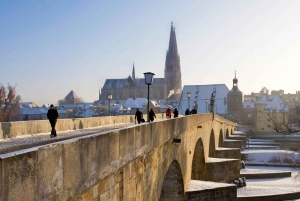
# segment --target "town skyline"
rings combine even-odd
[[[300,19],[300,2],[292,1],[245,1],[207,2],[203,1],[188,3],[167,1],[139,2],[92,2],[86,3],[75,1],[56,2],[46,1],[37,3],[33,1],[23,2],[15,2],[5,1],[0,3],[1,18],[0,25],[5,31],[0,33],[0,68],[1,72],[0,81],[5,87],[8,82],[16,87],[17,92],[25,102],[33,101],[39,105],[54,103],[63,98],[72,90],[86,102],[92,102],[98,99],[98,94],[106,79],[125,78],[131,73],[134,61],[137,78],[142,78],[144,72],[151,71],[159,78],[164,77],[165,57],[168,46],[171,21],[175,27],[182,74],[182,85],[225,84],[231,90],[235,69],[239,83],[239,88],[245,95],[254,92],[259,92],[263,86],[270,90],[283,90],[287,93],[295,93],[298,89],[295,83],[297,68],[300,63],[298,55],[300,44],[299,38],[300,30],[298,26]]]

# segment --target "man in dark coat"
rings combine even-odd
[[[185,115],[190,115],[190,110],[187,108],[185,112]]]
[[[138,110],[140,109],[137,109],[135,115],[135,119],[137,119],[138,123],[139,125],[143,116],[142,112],[140,111]]]
[[[152,108],[151,109],[149,113],[149,117],[150,121],[154,122],[153,121],[155,120],[153,119],[157,117],[156,116]]]
[[[53,104],[51,104],[50,107],[49,111],[48,109],[47,118],[48,118],[51,125],[52,130],[51,131],[51,135],[49,136],[54,137],[58,136],[57,135],[56,132],[55,127],[57,120],[58,116],[58,112],[56,108],[55,109]]]
[[[197,114],[197,112],[196,108],[193,108],[191,113],[193,114]]]
[[[179,113],[178,112],[177,108],[176,107],[173,113],[174,114],[174,118],[177,118]]]

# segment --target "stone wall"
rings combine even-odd
[[[59,131],[63,131],[83,129],[88,128],[108,125],[124,123],[134,122],[134,115],[125,115],[121,116],[109,116],[97,117],[85,118],[63,119],[57,119],[56,130]],[[50,124],[48,120],[36,120],[32,121],[24,121],[8,122],[4,122],[0,123],[0,139],[4,139],[14,137],[30,134],[46,133],[50,133],[51,129]],[[157,119],[161,119],[165,118],[165,113],[161,113],[156,115]],[[144,115],[145,119],[147,118],[147,115]]]

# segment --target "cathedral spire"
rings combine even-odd
[[[132,76],[133,79],[135,79],[135,72],[134,61],[133,63]]]
[[[177,44],[175,31],[175,27],[173,27],[173,22],[171,22],[171,27],[170,36],[169,45],[168,54],[175,56],[178,56]]]
[[[178,98],[175,96],[180,96],[181,94],[182,87],[181,74],[180,60],[177,48],[177,43],[176,38],[175,29],[173,26],[173,22],[171,22],[171,27],[169,44],[169,48],[166,55],[165,70],[165,79],[164,77],[165,82],[165,86],[164,93],[165,99],[169,98],[174,99]]]

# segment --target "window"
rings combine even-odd
[[[261,130],[264,130],[264,128],[261,128]]]
[[[251,117],[251,114],[248,114],[248,117]]]

